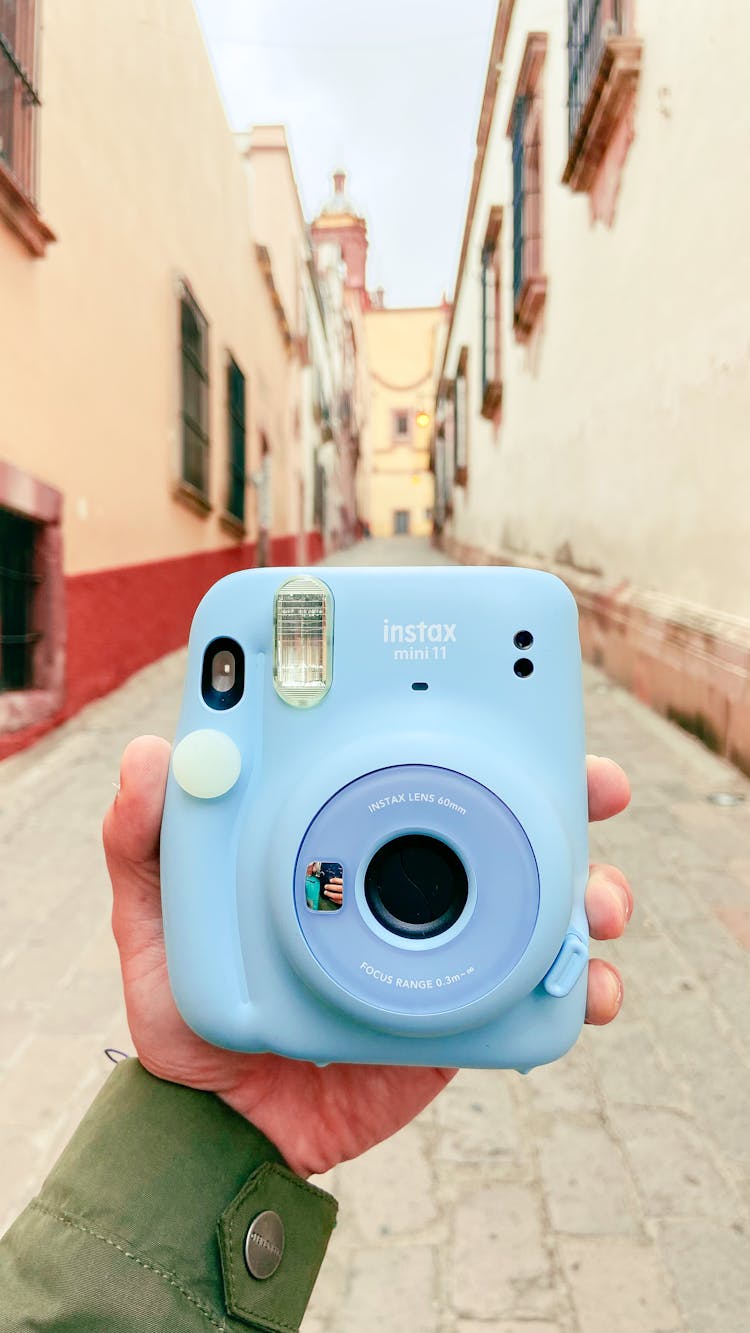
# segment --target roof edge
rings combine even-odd
[[[437,382],[443,379],[463,276],[490,131],[492,123],[504,52],[516,0],[500,0],[496,18],[476,139],[477,147],[457,274],[453,295],[451,314],[447,331],[444,351]]]

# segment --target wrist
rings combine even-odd
[[[123,1312],[139,1311],[151,1327],[162,1326],[203,1329],[206,1319],[217,1328],[248,1326],[271,1333],[281,1328],[296,1333],[335,1223],[336,1203],[328,1194],[304,1182],[285,1165],[273,1143],[214,1094],[153,1077],[133,1058],[118,1063],[47,1179],[40,1194],[14,1224],[0,1248],[0,1284],[5,1312],[9,1282],[20,1311],[30,1290],[39,1285],[39,1253],[44,1254],[43,1283],[66,1327],[124,1329]],[[257,1273],[253,1266],[267,1233],[253,1230],[262,1218],[276,1228],[271,1272]]]
[[[335,1163],[322,1163],[316,1152],[299,1106],[287,1110],[278,1099],[274,1100],[268,1087],[263,1090],[253,1087],[249,1088],[246,1083],[217,1093],[219,1099],[263,1135],[276,1150],[290,1170],[305,1180],[315,1174],[321,1174]]]

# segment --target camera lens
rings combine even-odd
[[[448,930],[460,917],[468,899],[468,878],[463,865],[456,853],[437,839],[426,835],[411,834],[398,837],[381,847],[368,866],[365,877],[365,897],[371,911],[378,922],[391,932],[402,937],[420,939],[434,937]]]

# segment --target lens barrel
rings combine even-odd
[[[365,874],[365,897],[373,916],[385,929],[403,938],[424,939],[442,934],[455,924],[466,906],[468,895],[468,879],[465,868],[457,854],[437,838],[420,834],[409,834],[395,838],[381,847],[372,859]]]

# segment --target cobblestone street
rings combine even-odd
[[[594,947],[624,971],[625,1001],[621,1017],[608,1029],[590,1029],[563,1063],[527,1075],[465,1071],[407,1131],[322,1180],[341,1202],[340,1219],[304,1327],[305,1333],[687,1333],[748,1333],[750,1292],[750,785],[741,774],[588,667],[586,673],[588,749],[622,763],[635,792],[629,812],[592,830],[592,857],[619,864],[632,880],[637,908],[625,941]],[[173,733],[184,660],[181,652],[151,666],[29,751],[0,765],[0,1231],[29,1199],[108,1072],[105,1045],[132,1051],[121,1002],[118,966],[109,926],[110,894],[98,832],[126,741],[141,732]],[[425,541],[362,542],[336,563],[444,563]],[[743,796],[743,804],[711,804],[716,792]]]

